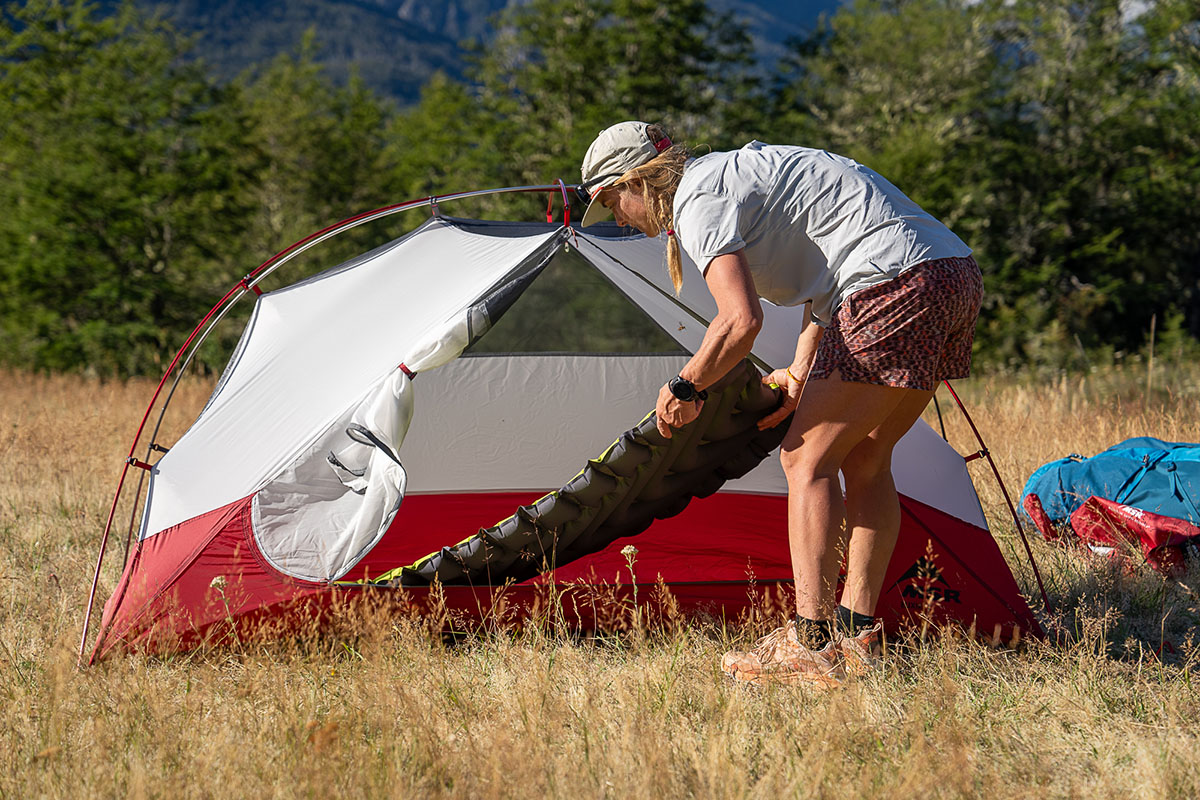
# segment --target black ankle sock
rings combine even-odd
[[[875,618],[871,616],[860,614],[840,604],[837,609],[837,618],[839,626],[846,636],[854,636],[858,631],[872,627],[875,623]]]
[[[812,650],[820,650],[831,641],[835,627],[835,620],[810,620],[797,614],[795,618],[798,638],[804,644]]]

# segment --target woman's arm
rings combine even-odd
[[[709,326],[697,351],[680,372],[680,376],[691,381],[699,391],[715,382],[750,354],[753,343],[762,325],[762,308],[742,250],[719,256],[711,261],[705,274],[707,284],[717,303],[718,313]],[[669,439],[673,428],[681,427],[698,417],[701,402],[683,402],[674,397],[667,385],[661,388],[656,409],[659,431]]]
[[[680,372],[681,376],[695,384],[698,389],[703,389],[717,381],[738,363],[749,355],[754,341],[762,326],[763,316],[762,307],[742,250],[719,256],[711,261],[705,274],[706,282],[717,304],[718,312],[710,324],[696,353]]]

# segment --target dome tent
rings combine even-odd
[[[565,483],[613,453],[612,438],[645,419],[659,388],[697,348],[716,307],[697,268],[685,263],[683,288],[677,297],[665,272],[662,242],[606,224],[578,230],[569,224],[493,222],[434,216],[410,234],[291,286],[257,295],[252,316],[206,407],[170,449],[151,444],[158,461],[131,459],[147,476],[144,506],[122,575],[104,610],[92,660],[118,649],[187,646],[232,619],[304,616],[307,608],[391,574],[396,591],[421,593],[420,567],[444,584],[444,601],[467,614],[484,612],[495,587],[476,572],[456,587],[455,568],[471,538],[522,516],[536,529],[538,500],[570,498]],[[744,442],[737,471],[710,463],[701,487],[684,486],[672,502],[628,528],[607,528],[598,540],[575,547],[571,562],[555,562],[552,580],[564,586],[611,580],[626,564],[620,547],[636,542],[638,580],[666,583],[681,608],[736,614],[750,602],[747,586],[790,585],[784,474],[764,441]],[[1040,631],[990,534],[963,458],[921,421],[896,448],[893,472],[901,496],[902,530],[887,576],[879,613],[892,625],[928,612],[988,631]],[[588,270],[620,297],[647,332],[624,352],[589,352],[587,344],[540,341],[537,308],[522,304],[563,264]],[[790,362],[803,310],[763,304],[765,320],[751,358],[761,368]],[[503,327],[523,324],[533,333],[520,352],[487,348]],[[515,595],[549,578],[522,574]],[[656,484],[622,489],[644,497]],[[236,296],[257,288],[248,277]],[[732,418],[748,413],[731,400]],[[440,565],[430,572],[431,554],[440,554]]]

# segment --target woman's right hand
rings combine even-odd
[[[762,384],[779,388],[782,395],[780,405],[775,411],[759,420],[757,426],[759,430],[766,430],[774,427],[789,417],[798,405],[805,381],[797,379],[788,368],[776,370],[762,378]]]

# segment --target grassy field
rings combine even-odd
[[[747,689],[721,680],[718,658],[730,646],[748,644],[760,630],[722,630],[706,624],[579,642],[531,629],[517,635],[481,635],[448,647],[413,620],[371,619],[357,632],[289,643],[155,658],[117,657],[86,671],[75,670],[75,656],[96,550],[123,455],[153,385],[0,374],[0,797],[322,797],[902,797],[1200,797],[1200,706],[1195,697],[1199,569],[1177,580],[1033,542],[1055,609],[1045,619],[1056,640],[997,650],[954,636],[898,640],[886,669],[829,694],[802,688]],[[1111,370],[1044,383],[998,378],[963,382],[959,388],[1014,494],[1039,463],[1073,452],[1090,454],[1132,434],[1200,442],[1200,368],[1162,369],[1148,394],[1144,372]],[[981,460],[971,466],[991,525],[1027,594],[1034,586],[999,490]],[[950,440],[964,453],[975,449],[964,422],[940,395]],[[179,407],[199,408],[206,393],[201,384],[184,384]],[[116,582],[120,544],[109,553],[100,599]]]

